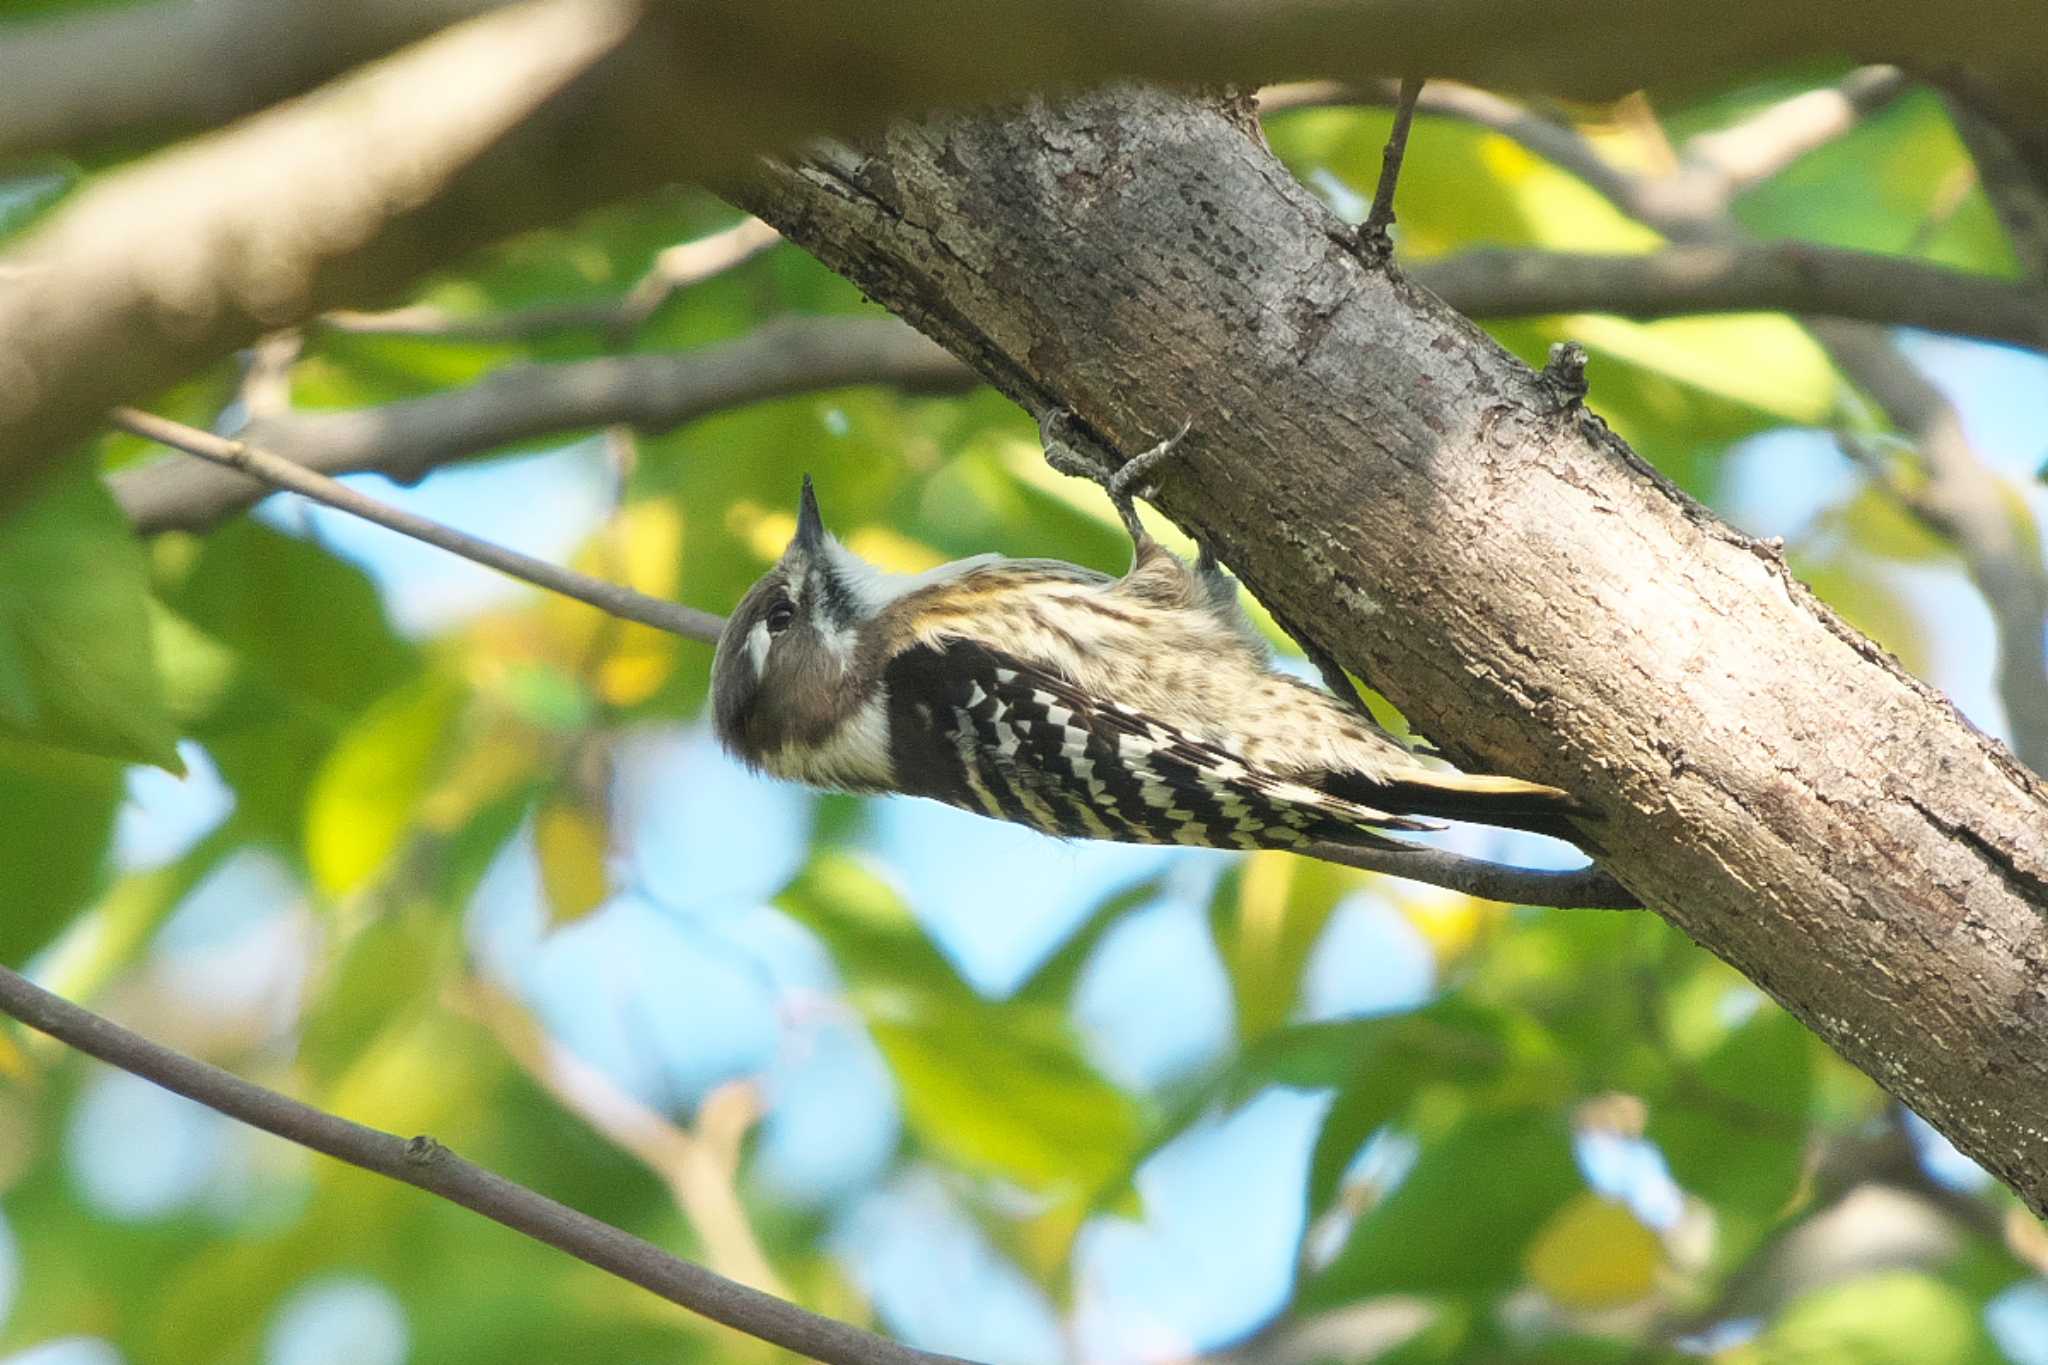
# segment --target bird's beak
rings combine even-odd
[[[813,554],[822,551],[827,535],[817,503],[810,476],[806,474],[803,480],[796,532],[791,547]]]

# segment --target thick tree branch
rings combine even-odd
[[[357,0],[342,6],[326,0],[208,0],[203,5],[152,3],[74,10],[56,17],[0,23],[0,160],[44,148],[74,145],[123,130],[162,133],[184,126],[211,126],[242,115],[451,23],[504,4],[507,0]]]
[[[1779,311],[1941,331],[2041,349],[2048,346],[2048,291],[1905,258],[1787,241],[1767,243],[1733,241],[1679,245],[1646,254],[1582,254],[1539,250],[1479,249],[1408,266],[1407,274],[1468,316],[1501,317],[1596,312],[1643,318],[1707,312]]]
[[[2033,777],[1799,586],[1773,551],[1731,530],[1654,475],[1596,420],[1428,296],[1366,266],[1341,223],[1272,163],[1244,112],[1129,88],[1015,115],[896,128],[875,148],[764,176],[741,193],[745,204],[959,353],[1031,411],[1064,406],[1121,449],[1192,418],[1182,456],[1160,473],[1160,500],[1266,599],[1378,686],[1457,761],[1565,785],[1598,811],[1605,866],[1687,933],[1725,957],[2041,1209],[2048,1195],[2048,800]]]
[[[2041,624],[2048,583],[2035,528],[2022,503],[2007,494],[1968,442],[1958,413],[1876,326],[1809,316],[1805,322],[1838,367],[1922,447],[1931,478],[1941,489],[1940,502],[1957,510],[1942,519],[1945,533],[1955,538],[1998,628],[1998,687],[2019,756],[2038,771],[2048,771],[2048,645]],[[1754,242],[1730,214],[1730,197],[1743,182],[1741,175],[1689,176],[1684,166],[1667,178],[1646,177],[1616,168],[1576,131],[1493,95],[1432,85],[1425,93],[1423,108],[1493,128],[1577,175],[1624,211],[1639,216],[1680,243],[1678,250],[1742,253],[1776,250]],[[1688,143],[1691,161],[1746,168],[1745,175],[1783,164],[1853,127],[1857,119],[1896,95],[1892,80],[1883,68],[1851,73],[1827,100],[1815,102],[1802,95],[1763,110],[1711,142]],[[1282,101],[1297,105],[1354,95],[1378,103],[1390,98],[1384,84],[1357,89],[1302,90]],[[1978,284],[2001,289],[2040,307],[2039,278],[2025,286]],[[1458,306],[1484,311],[1492,299],[1458,298]],[[1990,174],[2024,178],[2024,171],[1994,164]],[[2029,239],[2018,237],[2015,246],[2025,256]],[[1992,132],[1982,124],[1972,145]]]
[[[660,44],[631,44],[636,7],[628,0],[528,0],[447,31],[388,61],[213,138],[195,141],[94,181],[13,248],[0,275],[0,333],[10,340],[0,367],[0,509],[20,495],[33,474],[89,435],[109,406],[156,390],[259,336],[336,303],[380,299],[421,271],[516,228],[550,219],[671,174],[676,157],[645,129],[665,125],[677,104],[653,55]]]
[[[1529,3],[1520,15],[1489,0],[1367,0],[1336,7],[1323,0],[1105,0],[977,7],[965,25],[956,6],[927,0],[880,6],[847,0],[788,7],[742,0],[529,0],[432,38],[382,64],[232,129],[95,181],[22,244],[0,270],[0,334],[17,339],[0,380],[0,508],[19,498],[35,473],[82,440],[109,406],[140,400],[261,334],[336,306],[368,304],[483,241],[678,177],[730,171],[760,148],[792,146],[821,131],[859,132],[907,110],[961,105],[1125,75],[1214,84],[1371,69],[1419,72],[1582,96],[1612,95],[1665,79],[1691,83],[1819,55],[1912,53],[1925,64],[1968,69],[2027,127],[2048,127],[2048,91],[2034,77],[2034,0],[1977,0],[1968,18],[1910,0],[1822,0],[1757,13],[1736,24],[1690,0],[1638,0],[1622,9]],[[113,78],[97,66],[64,73],[83,91]],[[188,73],[195,91],[210,86],[212,67]]]
[[[512,443],[620,424],[655,433],[746,403],[860,384],[888,384],[916,393],[954,393],[978,383],[973,373],[941,348],[892,318],[809,318],[772,322],[741,339],[688,351],[507,367],[466,389],[366,409],[280,412],[256,418],[242,435],[302,467],[329,475],[374,470],[407,483],[452,460]],[[267,486],[242,475],[191,461],[171,460],[118,472],[110,479],[117,498],[140,533],[204,529],[265,495]]]
[[[714,1321],[814,1359],[844,1365],[964,1365],[957,1358],[918,1350],[726,1279],[455,1155],[429,1137],[402,1138],[323,1111],[148,1040],[40,988],[13,971],[0,966],[0,1012],[104,1062],[287,1141],[440,1196]]]

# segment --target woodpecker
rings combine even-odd
[[[1279,671],[1239,606],[1235,583],[1206,551],[1193,568],[1140,526],[1125,481],[1109,484],[1134,543],[1133,565],[1121,579],[1057,560],[978,555],[914,575],[887,574],[858,558],[826,530],[809,477],[804,478],[795,535],[781,559],[746,594],[722,631],[713,666],[713,724],[725,749],[750,767],[819,788],[860,793],[909,793],[1058,836],[1241,849],[1303,849],[1316,842],[1403,848],[1384,832],[1437,828],[1429,817],[1448,817],[1573,837],[1564,817],[1585,813],[1560,789],[1508,777],[1463,774],[1428,761],[1332,694]]]

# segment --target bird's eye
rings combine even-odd
[[[795,605],[785,600],[776,602],[768,611],[765,621],[766,627],[771,635],[778,635],[788,628],[794,621],[796,614]]]

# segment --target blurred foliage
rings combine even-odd
[[[1982,1308],[2032,1267],[1997,1230],[2006,1195],[1940,1192],[1960,1214],[1937,1255],[1772,1296],[1768,1258],[1833,1197],[1815,1176],[1831,1155],[1897,1123],[1883,1096],[1730,970],[1648,915],[1511,911],[1270,854],[1236,862],[1208,892],[1201,924],[1228,989],[1227,1044],[1164,1080],[1117,1080],[1075,1022],[1091,970],[1132,916],[1179,893],[1169,873],[1109,888],[1009,991],[977,990],[868,841],[871,811],[823,801],[798,872],[765,889],[838,983],[826,1005],[777,996],[777,1016],[823,1007],[878,1050],[902,1114],[902,1136],[865,1188],[935,1171],[1002,1266],[1069,1312],[1086,1228],[1162,1215],[1144,1175],[1156,1155],[1275,1090],[1324,1095],[1297,1196],[1308,1229],[1279,1325],[1350,1305],[1420,1300],[1430,1311],[1386,1360],[1658,1360],[1687,1332],[1731,1362],[1951,1362],[1995,1359]],[[613,767],[627,741],[701,714],[710,651],[564,603],[524,597],[418,639],[396,629],[377,585],[288,514],[133,546],[104,490],[81,472],[0,529],[0,958],[175,1043],[366,1123],[434,1135],[510,1176],[714,1265],[731,1245],[696,1223],[687,1180],[648,1153],[718,1150],[701,1094],[656,1097],[639,1128],[506,1044],[465,988],[489,967],[478,887],[507,855],[533,868],[547,933],[566,943],[635,886],[630,800]],[[0,1209],[21,1263],[11,1307],[0,1268],[0,1352],[71,1333],[108,1337],[130,1362],[279,1360],[265,1327],[297,1288],[329,1272],[371,1277],[397,1297],[418,1361],[745,1359],[751,1348],[570,1260],[414,1191],[215,1128],[204,1191],[164,1209],[122,1212],[88,1187],[76,1148],[104,1073],[27,1036],[0,1030]],[[769,402],[605,448],[611,503],[573,557],[578,566],[715,610],[729,606],[783,543],[799,473],[811,472],[854,547],[898,569],[992,548],[1121,568],[1125,545],[1099,494],[1045,472],[1027,419],[988,393],[938,401],[863,389]],[[1594,351],[1592,404],[1667,475],[1710,503],[1730,497],[1729,449],[1757,433],[1862,420],[1827,358],[1789,318],[1757,316],[1642,323],[1583,317],[1502,324],[1494,334],[1529,361],[1567,337]],[[1966,168],[1937,100],[1913,95],[1747,196],[1738,213],[1758,233],[1919,254],[1993,274],[2012,264],[1979,192],[1928,228],[1932,189]],[[1423,119],[1401,184],[1401,249],[1422,258],[1485,243],[1634,251],[1656,241],[1584,186],[1494,133]],[[462,315],[619,296],[664,248],[730,222],[722,205],[675,191],[505,244],[425,284],[414,300]],[[298,406],[364,408],[462,387],[509,363],[588,358],[614,343],[572,328],[513,343],[313,332],[291,378]],[[1932,634],[1892,587],[1892,566],[1949,562],[1949,553],[1878,491],[1857,486],[1791,545],[1792,561],[1823,596],[1918,669],[1937,665]],[[267,908],[299,936],[288,987],[198,1000],[175,986],[185,912],[254,865],[291,888]],[[774,316],[863,310],[857,289],[786,247],[689,290],[619,348],[668,352],[745,334]],[[792,1293],[828,1313],[868,1315],[837,1229],[862,1190],[806,1200],[760,1177],[760,1137],[733,1154],[745,1228]],[[1435,989],[1420,1008],[1311,1019],[1305,985],[1318,949],[1363,888],[1428,952]],[[175,769],[202,754],[229,796],[213,825],[155,861],[112,846],[129,763]],[[1327,108],[1274,119],[1275,151],[1340,207],[1374,183],[1387,115]],[[1654,1211],[1596,1173],[1588,1143],[1666,1163],[1677,1205]],[[92,169],[59,165],[22,176],[0,203],[0,235],[16,232]],[[235,400],[232,365],[163,394],[159,409],[207,425]],[[1709,128],[1797,88],[1785,85],[1665,111],[1672,135]],[[1636,118],[1584,110],[1590,132],[1619,154],[1667,156]],[[109,436],[103,468],[154,456],[132,438]],[[140,1150],[177,1148],[169,1129],[124,1134]],[[1176,1009],[1180,981],[1125,987]]]

